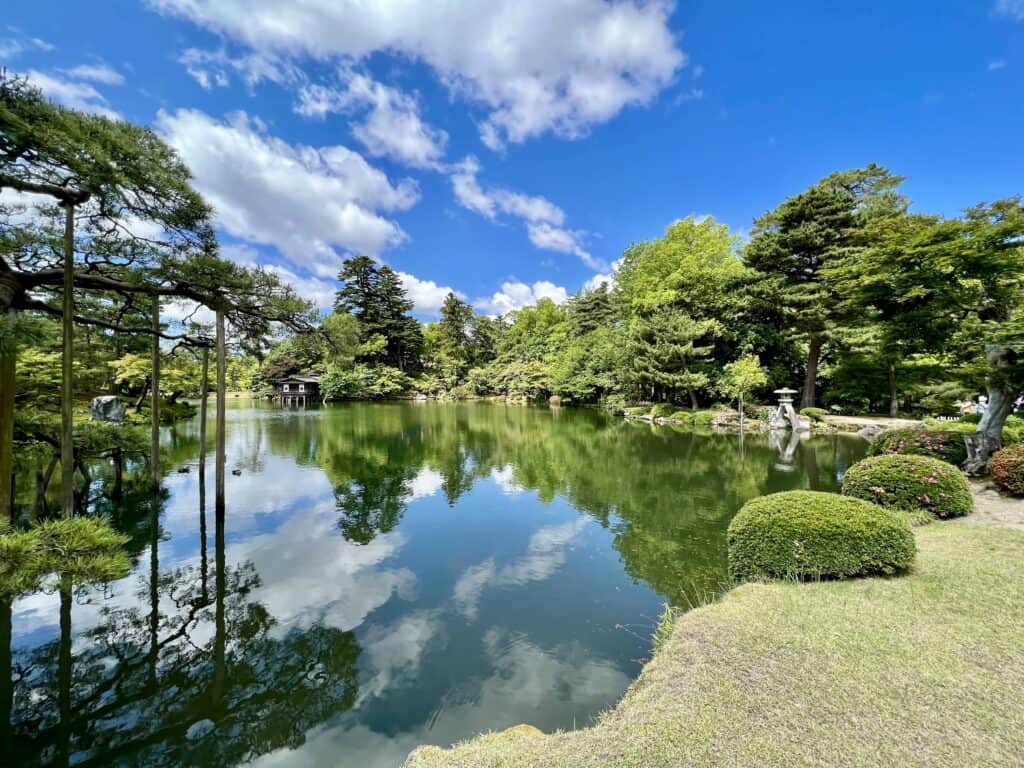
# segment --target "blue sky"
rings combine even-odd
[[[489,313],[501,313],[545,296],[561,299],[605,275],[629,243],[658,236],[669,222],[689,214],[711,215],[743,234],[756,216],[833,170],[878,162],[907,177],[905,188],[919,210],[953,215],[969,204],[1024,192],[1024,0],[841,3],[620,0],[468,0],[462,3],[400,0],[171,0],[76,2],[8,2],[0,31],[0,63],[31,78],[59,102],[154,125],[193,168],[197,186],[215,206],[227,256],[271,265],[309,297],[328,305],[341,258],[362,251],[401,272],[423,318],[433,315],[449,288]]]

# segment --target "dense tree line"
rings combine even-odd
[[[901,189],[902,179],[877,165],[830,175],[756,219],[746,242],[712,218],[677,220],[663,237],[629,246],[611,282],[582,291],[560,306],[548,298],[499,318],[484,317],[455,295],[447,296],[438,321],[419,325],[412,319],[410,303],[394,271],[363,256],[344,262],[334,313],[322,324],[327,334],[314,344],[292,337],[273,348],[261,370],[265,382],[282,371],[315,370],[325,374],[325,394],[331,399],[399,396],[412,393],[453,397],[490,396],[531,399],[555,395],[579,403],[667,402],[694,409],[798,384],[803,408],[820,405],[838,411],[953,415],[960,400],[987,391],[991,406],[978,432],[996,439],[1024,380],[1020,365],[1024,208],[1017,198],[972,207],[956,218],[914,213]]]

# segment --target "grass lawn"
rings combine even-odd
[[[900,578],[808,584],[744,585],[717,602],[678,618],[672,635],[619,704],[591,729],[545,736],[528,727],[483,736],[447,750],[423,746],[406,763],[417,768],[472,766],[875,766],[1024,766],[1024,531],[958,520],[915,529],[920,554],[913,574]]]

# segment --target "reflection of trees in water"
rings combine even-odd
[[[159,572],[157,523],[154,515],[150,570],[138,594],[141,605],[102,609],[97,625],[86,633],[82,651],[72,654],[72,613],[76,595],[70,583],[61,586],[59,639],[9,657],[0,652],[0,670],[13,672],[13,687],[0,695],[0,716],[7,701],[13,704],[6,719],[0,720],[4,740],[20,765],[230,765],[249,760],[273,750],[303,744],[307,730],[354,705],[358,689],[356,662],[360,651],[353,633],[322,626],[304,630],[282,628],[253,595],[260,582],[252,564],[226,565],[223,519],[216,521],[213,594],[201,566],[188,566],[168,572]],[[10,654],[10,642],[1,635],[10,621],[10,603],[0,606],[0,643]]]
[[[619,421],[599,412],[564,409],[556,420],[544,409],[478,404],[427,406],[388,404],[324,409],[319,419],[306,419],[269,432],[270,449],[322,467],[334,486],[340,526],[346,538],[362,544],[396,527],[414,490],[414,481],[424,469],[440,474],[442,490],[452,505],[479,480],[501,470],[520,488],[534,491],[545,503],[560,495],[612,531],[628,572],[681,605],[720,590],[726,573],[725,530],[732,515],[747,500],[763,493],[805,487],[833,489],[838,466],[863,450],[855,442],[826,438],[801,442],[790,473],[775,469],[780,457],[760,436],[747,436],[742,447],[737,435],[700,434]]]

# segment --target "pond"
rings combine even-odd
[[[683,607],[705,601],[725,588],[725,530],[742,502],[759,494],[797,488],[836,490],[844,472],[865,450],[858,438],[831,436],[774,445],[768,437],[704,434],[626,422],[596,411],[479,404],[388,403],[291,410],[234,402],[228,413],[227,511],[221,520],[214,512],[212,459],[200,477],[196,422],[165,430],[166,492],[156,500],[139,491],[106,512],[132,537],[133,571],[127,578],[106,586],[46,591],[0,606],[0,671],[14,685],[0,696],[4,751],[16,765],[277,766],[397,766],[421,743],[444,744],[525,722],[547,731],[585,726],[621,696],[651,652],[651,636],[665,601]]]

